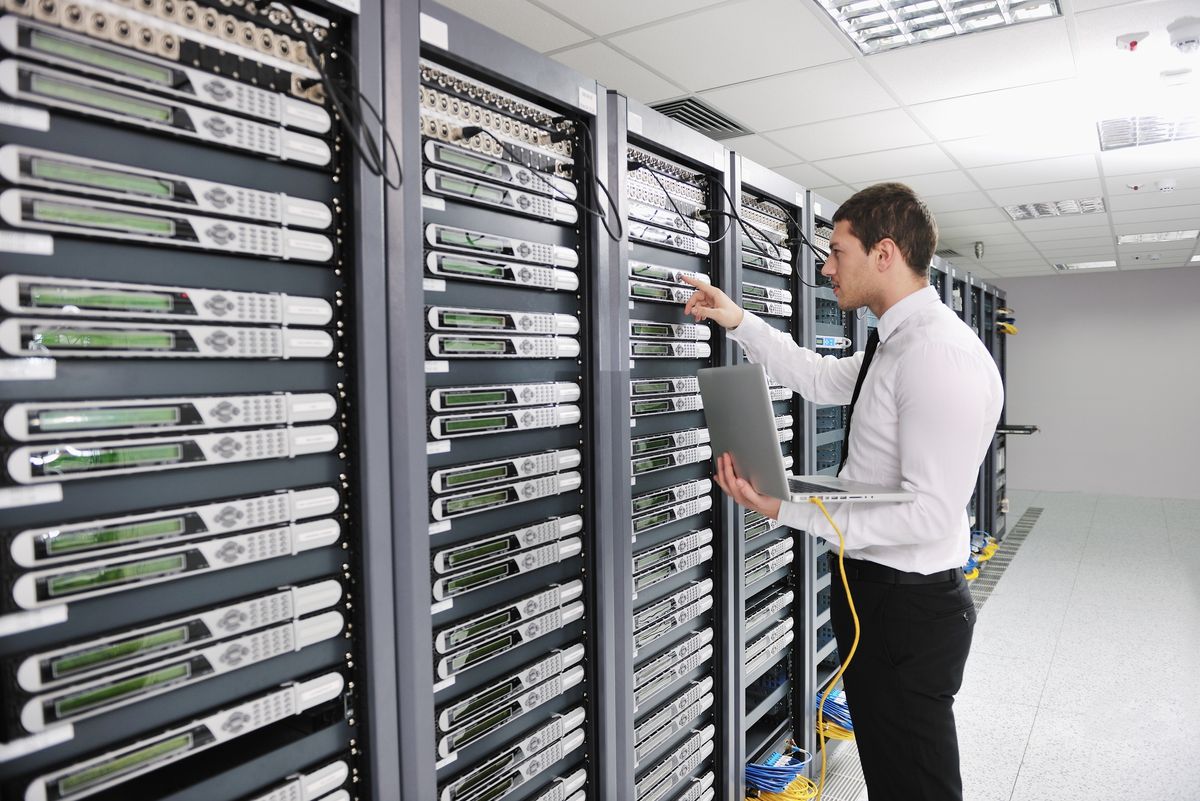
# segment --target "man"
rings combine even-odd
[[[926,273],[937,239],[935,221],[914,192],[900,183],[885,183],[859,191],[836,211],[829,255],[821,272],[830,279],[841,310],[868,307],[880,320],[864,352],[845,358],[818,355],[734,304],[720,289],[698,282],[684,312],[720,324],[771,377],[816,404],[851,404],[841,477],[879,485],[900,487],[916,495],[913,503],[836,504],[831,512],[846,540],[846,572],[862,629],[859,647],[844,680],[870,801],[962,801],[959,756],[952,704],[961,683],[976,615],[961,569],[969,555],[969,528],[965,510],[1001,411],[1003,389],[996,365],[976,334],[940,301]],[[836,536],[816,506],[763,496],[735,473],[729,454],[717,459],[717,483],[739,504],[836,543]],[[854,625],[835,566],[831,619],[844,656],[853,639]]]

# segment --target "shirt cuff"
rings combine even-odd
[[[752,312],[743,310],[743,318],[741,323],[736,327],[731,329],[727,329],[727,335],[740,344],[745,344],[748,339],[752,339],[756,334],[760,333],[762,327],[771,328],[764,321]]]
[[[818,511],[813,504],[806,502],[801,503],[785,500],[781,502],[778,516],[778,520],[788,527],[809,532],[811,534],[816,534],[812,529],[814,521],[813,512]]]

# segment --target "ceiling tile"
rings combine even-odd
[[[1153,269],[1170,269],[1181,268],[1190,266],[1187,259],[1167,259],[1164,255],[1164,259],[1156,262],[1152,261],[1133,261],[1119,264],[1122,271],[1131,271]]]
[[[976,209],[994,207],[994,203],[987,195],[979,191],[967,191],[931,196],[921,194],[922,199],[930,210],[935,214],[953,211]]]
[[[999,166],[976,167],[969,170],[972,177],[985,189],[990,189],[1094,178],[1098,177],[1099,173],[1094,155],[1077,155],[1065,157],[1006,164]]]
[[[1154,208],[1119,211],[1112,212],[1110,216],[1115,224],[1132,223],[1142,224],[1153,223],[1162,219],[1166,214],[1176,219],[1189,219],[1200,221],[1200,205],[1184,205],[1182,206],[1173,206],[1167,209]]]
[[[1066,113],[1078,95],[1077,81],[1072,79],[1004,89],[914,105],[909,109],[935,138],[943,141],[1017,130],[1038,124],[1047,117],[1059,118]]]
[[[1112,233],[1106,218],[1102,217],[1098,220],[1092,220],[1093,224],[1086,227],[1046,230],[1047,229],[1025,230],[1025,236],[1034,243],[1052,243],[1058,241],[1064,241],[1076,239],[1089,239],[1101,237],[1111,237]]]
[[[485,3],[474,0],[444,0],[444,5],[535,50],[545,52],[591,39],[588,34],[525,0],[491,0]]]
[[[853,56],[853,44],[824,26],[816,16],[817,6],[790,0],[745,0],[740,2],[703,10],[693,14],[612,37],[610,41],[619,48],[694,91],[708,89],[846,59]]]
[[[930,139],[905,112],[898,108],[774,131],[770,134],[772,138],[807,161],[813,161],[900,147],[930,143]]]
[[[837,184],[836,185],[824,186],[811,189],[815,194],[830,201],[837,204],[841,204],[854,194],[856,190],[848,186]],[[814,207],[814,212],[829,216],[835,209],[826,207],[820,210]]]
[[[891,181],[902,183],[910,187],[921,197],[971,191],[977,188],[964,172],[956,170],[920,175],[912,175],[879,179],[874,182]],[[859,188],[866,187],[870,183],[861,183]]]
[[[1086,180],[1059,182],[1030,186],[988,190],[989,195],[999,206],[1099,197],[1104,195],[1099,178]]]
[[[1172,207],[1182,207],[1200,204],[1200,189],[1187,189],[1168,193],[1156,192],[1140,192],[1136,194],[1121,195],[1110,198],[1109,207],[1114,211],[1126,211],[1136,209],[1162,209],[1164,214],[1168,213]]]
[[[999,209],[993,207],[989,208],[971,210],[953,211],[935,215],[939,227],[944,226],[949,229],[966,227],[990,223],[1002,223],[1009,219],[1007,215]]]
[[[1133,147],[1104,151],[1100,156],[1104,171],[1106,176],[1138,175],[1149,172],[1164,172],[1168,174],[1172,171],[1193,168],[1200,163],[1200,138],[1178,142],[1139,147]]]
[[[975,241],[992,234],[1011,234],[1017,231],[1012,222],[1004,222],[972,224],[968,226],[939,228],[939,237],[952,241],[961,241],[965,239],[969,241]]]
[[[740,121],[760,131],[768,131],[884,109],[895,108],[897,104],[863,67],[853,60],[822,66],[700,93],[701,98]],[[803,102],[781,102],[781,98],[803,98]]]
[[[1193,217],[1181,219],[1163,219],[1150,222],[1114,224],[1113,228],[1117,235],[1185,230],[1195,230],[1200,229],[1200,221]],[[1169,247],[1182,247],[1186,242],[1175,241],[1173,242],[1155,243],[1154,246]],[[1121,247],[1141,247],[1144,245],[1123,245]],[[1194,246],[1198,240],[1193,238],[1188,241]]]
[[[593,77],[601,84],[647,104],[653,102],[686,94],[683,89],[663,79],[601,42],[594,42],[556,53],[553,58],[588,76]]]
[[[722,144],[728,149],[738,153],[764,167],[773,169],[785,164],[793,164],[800,160],[798,156],[759,135],[750,135],[722,140]],[[822,183],[828,183],[833,182],[826,176]]]
[[[819,161],[815,164],[848,183],[861,184],[874,181],[885,176],[902,175],[914,175],[953,169],[954,165],[938,146],[929,144]]]
[[[1016,232],[1009,225],[1008,232],[1003,231],[999,233],[987,233],[986,238],[989,248],[993,245],[1029,244],[1026,237]],[[943,243],[953,246],[964,248],[969,251],[973,242],[979,240],[981,235],[977,233],[964,234],[958,234],[948,237],[943,235],[939,235],[939,244]],[[971,231],[975,229],[969,228],[948,229],[958,231]]]
[[[997,134],[945,142],[941,146],[963,166],[969,168],[1015,163],[1098,152],[1094,123],[1077,118],[1063,122],[1052,130],[1047,129],[1029,128],[1018,134]]]
[[[576,23],[583,28],[599,36],[604,36],[614,32],[657,21],[715,4],[722,0],[655,0],[649,3],[642,0],[606,0],[602,4],[588,0],[532,0],[535,4],[554,11]],[[475,5],[490,5],[492,2],[482,3],[475,0]]]
[[[883,82],[892,88],[904,103],[913,104],[1018,86],[1074,77],[1075,68],[1065,20],[1060,18],[1028,23],[991,31],[980,32],[870,56],[870,63]]]
[[[777,168],[778,172],[788,178],[804,186],[809,187],[816,185],[827,186],[835,183],[835,179],[817,168],[809,164],[795,164]]]
[[[1176,191],[1200,188],[1200,166],[1195,168],[1164,171],[1148,171],[1141,173],[1105,178],[1106,194],[1113,195],[1157,194],[1156,182],[1163,179],[1175,180]],[[1139,187],[1135,190],[1131,185]]]
[[[1071,215],[1067,216],[1047,217],[1013,222],[1018,229],[1025,232],[1095,228],[1101,220],[1096,219],[1101,215]]]

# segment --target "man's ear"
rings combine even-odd
[[[875,268],[881,273],[889,270],[898,262],[899,250],[895,241],[890,238],[885,237],[876,244],[874,249],[875,257]]]

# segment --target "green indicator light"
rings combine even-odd
[[[447,407],[481,405],[503,403],[509,400],[509,394],[505,391],[480,391],[476,392],[449,392],[442,395],[443,401]]]
[[[458,151],[445,148],[438,148],[440,160],[444,163],[448,164],[491,177],[506,177],[507,171],[502,165],[487,161]]]
[[[467,511],[505,502],[510,497],[508,489],[482,495],[466,498],[452,499],[446,502],[446,511],[451,514]]]
[[[463,260],[440,257],[439,262],[441,268],[445,271],[467,275],[497,278],[504,278],[508,272],[504,267]]]
[[[152,121],[166,123],[172,121],[173,113],[170,107],[138,100],[98,89],[91,86],[84,86],[35,73],[31,75],[31,88],[34,93],[75,103],[104,111],[137,117]]]
[[[650,382],[648,383],[638,383],[633,386],[633,394],[638,395],[659,394],[671,391],[671,386],[669,382]]]
[[[509,421],[508,417],[490,417],[488,418],[471,418],[447,421],[443,421],[443,431],[448,434],[493,429],[503,429],[507,427]]]
[[[509,318],[502,315],[495,315],[473,314],[454,312],[443,312],[439,314],[442,324],[454,327],[485,328],[505,329]]]
[[[636,499],[633,502],[633,508],[635,512],[647,510],[661,503],[668,502],[671,496],[669,492],[662,492]]]
[[[152,331],[70,328],[44,329],[34,328],[30,340],[30,348],[37,348],[76,350],[169,350],[175,345],[175,335],[169,332]]]
[[[670,411],[670,403],[666,401],[655,401],[651,402],[641,402],[633,404],[634,414],[646,414]]]
[[[185,522],[182,516],[120,526],[114,526],[53,533],[43,539],[48,554],[54,556],[99,548],[148,540],[179,536],[185,532]]]
[[[183,734],[146,746],[127,754],[64,776],[57,781],[58,795],[65,798],[122,774],[130,772],[167,756],[180,753],[191,748],[193,741],[192,734]]]
[[[513,680],[485,691],[461,705],[450,710],[447,715],[452,725],[464,718],[469,717],[479,711],[507,698],[521,686],[518,680]]]
[[[670,326],[666,325],[657,325],[634,323],[631,326],[632,330],[631,333],[635,336],[671,336],[673,332]]]
[[[639,532],[670,521],[672,518],[671,512],[666,512],[656,515],[634,522],[634,530]]]
[[[670,466],[672,462],[671,457],[667,456],[663,456],[642,460],[634,463],[632,471],[636,474]]]
[[[47,582],[47,590],[50,597],[56,597],[94,590],[139,580],[177,573],[186,568],[186,558],[181,555],[142,561],[125,565],[83,571],[52,577]]]
[[[503,577],[508,574],[509,566],[501,565],[476,572],[470,575],[454,579],[447,582],[447,586],[452,594],[465,591],[475,586]]]
[[[130,446],[109,448],[79,449],[66,447],[60,450],[45,451],[30,458],[38,475],[109,470],[130,467],[175,462],[182,458],[183,447],[174,443],[154,446]]]
[[[452,646],[477,637],[496,629],[501,628],[516,621],[515,613],[510,609],[490,616],[453,631],[447,637],[448,644]]]
[[[146,81],[168,86],[174,81],[171,70],[88,45],[67,40],[38,31],[33,31],[30,38],[31,49],[58,56],[80,63],[109,70]]]
[[[669,447],[673,444],[673,440],[669,437],[664,436],[635,442],[633,446],[634,455],[655,451],[665,447]]]
[[[634,571],[639,572],[667,559],[669,556],[669,551],[664,549],[635,559],[634,564]]]
[[[500,465],[491,467],[450,474],[444,477],[444,486],[453,487],[506,478],[510,473],[510,465]]]
[[[498,253],[510,251],[506,241],[486,234],[478,234],[462,231],[453,231],[437,229],[436,240],[440,244],[489,251]]]
[[[479,662],[516,644],[516,635],[510,634],[454,657],[450,664],[457,671],[472,664]]]
[[[470,546],[466,548],[450,552],[445,556],[448,566],[453,567],[471,563],[482,558],[510,551],[510,540],[503,539],[476,546]]]
[[[459,339],[444,339],[442,348],[449,353],[505,353],[507,345],[505,341]]]
[[[93,208],[77,205],[35,200],[33,206],[33,218],[40,221],[75,226],[99,228],[159,236],[172,236],[175,231],[175,223],[169,219],[110,210]]]
[[[89,187],[97,189],[162,198],[170,198],[175,195],[172,182],[141,175],[116,171],[87,165],[68,162],[33,155],[30,161],[31,176],[40,179]]]
[[[146,292],[77,289],[68,287],[46,286],[32,286],[29,291],[31,304],[35,307],[44,308],[60,308],[71,305],[83,309],[93,309],[144,312],[170,312],[174,307],[174,299],[171,295]]]
[[[669,299],[671,295],[668,289],[635,284],[631,288],[633,296],[661,299]]]
[[[649,356],[667,356],[671,354],[670,346],[659,344],[650,344],[634,343],[633,348],[634,355]]]
[[[81,671],[114,664],[138,656],[186,643],[189,638],[188,628],[184,626],[165,630],[118,642],[108,645],[68,654],[49,660],[49,672],[55,678],[68,677]]]
[[[460,747],[474,740],[510,719],[512,715],[512,709],[503,709],[468,727],[454,737],[455,748]],[[469,783],[463,785],[460,789],[465,791],[472,785],[480,783],[485,777],[481,776],[473,776]]]
[[[49,432],[117,428],[136,426],[150,426],[171,425],[179,422],[180,416],[178,407],[142,407],[140,408],[115,408],[105,409],[40,411],[31,422],[32,426],[43,432]]]
[[[509,194],[501,189],[444,175],[438,175],[436,180],[438,188],[443,191],[497,203],[503,203]]]
[[[55,702],[55,713],[59,719],[144,692],[189,677],[190,669],[187,663],[168,667],[91,690],[71,695]]]

